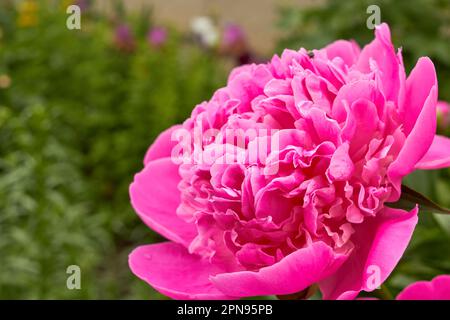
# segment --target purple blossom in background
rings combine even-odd
[[[167,30],[163,27],[153,27],[149,32],[147,38],[149,43],[153,46],[157,47],[161,46],[166,42],[167,38]]]
[[[221,52],[226,55],[233,57],[235,61],[236,65],[243,65],[251,63],[256,61],[256,60],[248,45],[246,38],[245,33],[243,28],[236,24],[228,23],[224,28],[221,41]]]
[[[116,28],[115,33],[115,42],[118,48],[125,51],[132,51],[134,48],[135,44],[133,35],[131,29],[125,24],[121,24]]]
[[[227,24],[224,29],[223,33],[222,44],[224,46],[231,46],[243,41],[245,41],[245,34],[242,28],[239,26],[235,24]]]
[[[76,0],[74,4],[78,6],[82,12],[87,11],[91,5],[92,1],[90,0]]]

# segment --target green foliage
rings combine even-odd
[[[366,21],[369,16],[366,12],[369,5],[378,5],[381,10],[381,21],[389,23],[394,43],[402,48],[406,68],[410,71],[420,56],[429,56],[435,64],[439,79],[440,98],[450,102],[450,2],[446,0],[411,0],[407,1],[391,0],[326,0],[322,5],[306,8],[282,8],[279,26],[285,34],[278,45],[279,50],[286,48],[320,48],[337,39],[355,39],[361,46],[373,40],[373,31],[366,28]],[[439,274],[450,274],[450,216],[438,215],[421,211],[419,221],[409,248],[387,283],[390,288],[396,293],[410,283],[419,280],[428,280]],[[417,171],[410,175],[405,182],[408,186],[426,195],[443,206],[450,207],[450,170],[437,171]]]
[[[144,244],[162,240],[142,223],[129,205],[128,188],[134,174],[142,168],[142,160],[146,150],[159,132],[185,119],[196,104],[210,97],[213,91],[224,83],[225,75],[216,57],[197,47],[185,43],[173,29],[166,44],[160,48],[153,48],[146,42],[147,16],[130,17],[120,23],[128,23],[134,30],[136,46],[134,52],[124,52],[115,47],[113,39],[116,22],[93,12],[83,17],[81,30],[68,30],[65,25],[67,16],[63,7],[39,6],[37,25],[20,28],[15,25],[20,14],[11,7],[0,7],[0,27],[4,35],[0,40],[0,75],[7,75],[12,83],[0,91],[0,298],[61,298],[94,299],[161,298],[158,294],[131,273],[127,264],[127,255],[138,244]],[[66,285],[66,268],[73,263],[81,267],[81,290],[67,290]]]

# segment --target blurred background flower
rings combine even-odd
[[[236,24],[231,23],[227,23],[223,30],[220,49],[223,54],[231,56],[235,60],[235,65],[239,65],[248,64],[254,62],[258,62],[249,46],[245,33],[242,27]]]
[[[17,23],[19,27],[24,27],[22,28],[35,26],[38,22],[38,8],[39,10],[38,3],[34,0],[26,0],[19,3]]]
[[[225,47],[231,47],[237,44],[244,43],[246,42],[246,38],[244,30],[238,25],[237,24],[227,23],[224,29],[223,35],[222,38],[222,46]]]
[[[191,29],[194,36],[197,41],[202,45],[208,48],[213,47],[218,44],[219,37],[219,33],[215,25],[213,20],[209,17],[205,16],[200,16],[194,18],[191,23]]]
[[[116,27],[114,41],[118,49],[123,51],[126,52],[132,52],[135,48],[135,42],[133,33],[129,26],[125,24],[121,24]]]
[[[76,5],[80,7],[81,12],[85,12],[90,9],[90,8],[92,4],[92,0],[77,0],[73,3]]]
[[[10,87],[11,83],[11,79],[8,75],[4,74],[3,74],[1,75],[0,76],[0,89],[6,89]]]
[[[168,33],[167,35],[167,30],[163,27],[153,27],[149,32],[147,37],[148,39],[149,44],[155,47],[159,47],[163,45],[167,41]]]
[[[446,130],[450,124],[450,104],[444,101],[439,101],[437,107],[438,124],[439,126],[442,130]]]

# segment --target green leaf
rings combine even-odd
[[[401,195],[400,199],[396,202],[387,204],[388,207],[401,209],[408,210],[408,211],[414,208],[418,204],[422,210],[431,212],[435,213],[446,214],[450,214],[450,210],[442,207],[426,197],[420,193],[410,188],[405,185],[402,185],[401,190]]]

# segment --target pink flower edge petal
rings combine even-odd
[[[218,274],[210,278],[215,285],[219,289],[226,294],[231,296],[242,297],[266,295],[281,295],[295,293],[304,290],[309,286],[332,274],[347,259],[346,255],[338,255],[328,246],[322,242],[316,242],[310,246],[296,251],[287,256],[277,263],[267,267],[262,268],[258,271],[243,271]]]
[[[196,229],[194,225],[187,223],[177,216],[176,211],[180,201],[180,193],[178,189],[178,184],[180,180],[178,172],[178,166],[173,163],[170,158],[163,158],[147,163],[147,165],[140,173],[136,174],[133,182],[130,186],[129,190],[131,201],[133,207],[145,224],[168,239],[184,245],[188,246],[196,234]]]
[[[430,281],[420,281],[412,284],[408,286],[401,292],[399,294],[396,299],[399,300],[450,300],[450,275],[441,275],[436,277]]]
[[[416,64],[406,81],[406,88],[404,104],[399,107],[403,109],[404,117],[404,131],[408,134],[412,131],[424,106],[425,102],[430,95],[430,91],[433,87],[437,87],[437,77],[435,68],[433,62],[427,57],[421,57]],[[437,101],[437,88],[436,90],[436,100],[433,107],[436,111]],[[436,116],[431,120],[436,121]]]
[[[401,258],[411,238],[418,219],[417,215],[418,211],[417,207],[409,212],[397,209],[393,209],[386,207],[378,216],[361,224],[354,235],[357,246],[349,258],[336,273],[321,282],[319,285],[325,299],[340,299],[344,300],[356,298],[360,291],[372,291],[384,282],[393,270]]]
[[[180,125],[175,125],[160,133],[159,135],[152,144],[147,151],[144,158],[144,165],[147,165],[151,161],[166,157],[170,157],[173,149],[177,142],[172,140],[172,133],[176,130],[183,127]]]
[[[326,52],[328,59],[332,60],[336,57],[343,59],[346,64],[350,66],[356,63],[360,54],[361,50],[358,45],[355,41],[338,40],[326,46],[326,47],[320,50]]]
[[[437,92],[437,88],[435,85],[431,90],[420,113],[412,131],[408,136],[403,147],[400,152],[397,158],[390,166],[387,173],[394,183],[394,185],[398,184],[401,178],[412,172],[417,164],[426,154],[433,142],[436,130],[436,114]]]
[[[450,166],[450,138],[438,135],[435,135],[433,142],[431,146],[423,158],[416,164],[416,169],[438,169],[445,168]]]
[[[212,265],[206,260],[202,259],[196,255],[189,254],[186,248],[178,244],[171,242],[161,243],[141,246],[133,250],[129,256],[129,264],[130,268],[135,275],[149,284],[159,292],[173,299],[202,300],[232,299],[225,295],[221,292],[209,281],[209,277],[223,271],[220,267]]]

